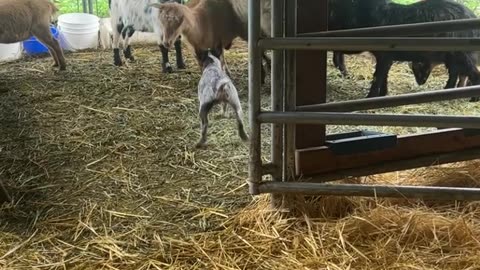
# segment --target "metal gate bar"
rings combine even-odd
[[[296,38],[285,38],[275,38],[263,39],[258,41],[258,46],[263,49],[268,50],[286,49],[290,50],[294,49],[301,50],[325,50],[348,51],[475,51],[480,49],[480,38],[448,38],[416,37],[412,38],[392,37],[373,37],[369,38],[361,37],[334,37],[336,38],[326,37]]]
[[[460,88],[443,90],[434,90],[426,92],[403,94],[402,95],[378,97],[347,101],[311,105],[297,106],[295,111],[319,111],[342,112],[385,108],[424,103],[441,101],[445,101],[476,96],[480,96],[480,85],[475,86],[463,87]]]
[[[399,126],[422,127],[433,127],[452,128],[456,127],[463,128],[473,128],[480,129],[480,117],[460,116],[438,115],[407,115],[385,114],[346,113],[344,112],[263,112],[258,115],[257,120],[262,123],[278,123],[303,124],[360,125],[383,126]]]
[[[300,33],[295,36],[300,37],[345,37],[366,36],[370,37],[377,36],[413,36],[420,35],[441,33],[459,31],[468,30],[478,28],[480,23],[480,19],[460,19],[458,20],[442,21],[421,23],[407,24],[360,28],[340,30],[319,32],[304,33]]]
[[[257,42],[260,38],[261,29],[260,28],[260,1],[256,0],[248,0],[249,10],[248,31],[249,63],[249,120],[251,128],[250,141],[250,147],[249,178],[251,182],[249,183],[250,193],[257,193],[258,184],[262,179],[261,143],[261,124],[258,120],[257,116],[259,115],[261,108],[261,95],[260,93],[261,85],[262,51]]]
[[[284,98],[284,63],[284,51],[278,50],[272,51],[272,62],[276,64],[271,67],[271,91],[272,111],[284,111],[284,106],[283,102]],[[272,172],[273,181],[280,181],[284,178],[282,168],[283,152],[282,153],[284,124],[272,124],[272,137],[271,158],[273,167]],[[271,20],[272,34],[275,37],[284,37],[284,23],[282,19],[284,16],[284,0],[281,1],[273,1],[272,4],[272,22]]]
[[[321,195],[344,196],[386,197],[409,198],[416,198],[440,200],[480,200],[480,189],[476,188],[433,187],[419,186],[401,186],[379,185],[345,184],[328,184],[299,182],[263,182],[258,188],[260,193],[293,193],[307,195]]]
[[[286,5],[285,14],[275,8],[272,19],[273,24],[282,21],[276,17],[285,15],[290,24],[285,25],[285,39],[275,28],[275,38],[260,39],[260,24],[261,18],[260,5],[262,1],[248,0],[249,24],[249,114],[251,129],[249,173],[249,188],[251,194],[270,193],[291,193],[337,195],[370,196],[413,197],[439,199],[480,200],[480,189],[435,187],[396,187],[377,185],[330,185],[299,182],[291,183],[276,181],[262,182],[262,175],[272,172],[278,176],[278,164],[280,151],[271,149],[275,163],[262,164],[261,155],[261,123],[285,124],[283,150],[283,181],[288,178],[292,170],[291,157],[295,154],[294,141],[291,136],[296,124],[324,124],[413,126],[480,128],[480,117],[416,115],[378,115],[325,112],[295,112],[295,49],[359,51],[357,50],[374,51],[478,51],[480,47],[480,39],[400,38],[356,38],[350,37],[334,38],[324,38],[304,37],[312,34],[303,34],[304,38],[298,38],[292,19],[296,14],[296,0],[282,2]],[[424,24],[381,27],[362,29],[348,30],[351,35],[386,35],[385,31],[399,35],[422,34],[426,32],[440,32],[469,29],[480,26],[480,20],[465,20],[428,23]],[[281,67],[273,67],[276,71],[272,88],[274,112],[261,112],[260,78],[261,66],[261,57],[264,49],[285,50],[285,62],[276,53],[271,66],[282,65],[288,70],[283,75],[286,80],[283,85],[279,82]],[[412,162],[434,162],[436,157],[439,162],[478,157],[480,149],[471,148],[461,151],[420,157],[416,160],[395,160],[391,163]],[[458,89],[459,93],[447,90],[435,94],[423,93],[417,95],[425,102],[446,100],[478,94],[479,86]],[[416,103],[411,95],[405,95],[396,98],[390,97],[377,98],[372,101],[356,100],[350,108],[357,106],[378,106],[381,101],[388,101],[390,105],[402,105],[408,102]],[[278,100],[284,95],[285,108],[288,112],[278,112],[281,107]],[[280,132],[276,129],[274,139],[276,143],[273,147],[278,146]],[[328,105],[314,105],[315,109],[320,108]],[[320,32],[316,35],[329,36],[324,32]],[[340,35],[339,31],[329,35]],[[341,102],[330,106],[340,106]],[[285,94],[281,91],[285,87]]]

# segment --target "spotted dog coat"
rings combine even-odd
[[[245,131],[242,119],[243,115],[241,106],[236,87],[234,85],[231,80],[224,71],[221,63],[219,59],[220,53],[216,51],[209,50],[202,53],[200,57],[203,64],[203,73],[198,85],[199,110],[199,114],[201,121],[201,138],[196,147],[202,147],[206,144],[207,138],[208,118],[208,114],[214,105],[218,103],[222,103],[223,112],[226,113],[226,105],[229,104],[233,109],[235,113],[235,117],[237,121],[237,125],[240,138],[244,141],[248,141],[248,136]]]

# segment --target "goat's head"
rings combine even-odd
[[[158,9],[158,15],[159,23],[162,29],[162,34],[161,41],[162,45],[169,49],[173,46],[174,43],[181,34],[185,15],[184,12],[183,6],[177,3],[173,2],[167,3],[154,3],[149,5],[157,9]]]
[[[426,83],[426,82],[429,77],[432,70],[432,66],[430,64],[422,62],[412,62],[412,63],[408,65],[410,66],[415,77],[415,79],[418,85],[422,85]]]

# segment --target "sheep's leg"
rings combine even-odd
[[[59,61],[58,56],[56,53],[56,51],[54,51],[52,46],[49,44],[48,39],[48,33],[46,38],[44,35],[45,35],[45,31],[38,30],[38,33],[34,33],[34,36],[47,47],[50,54],[54,60],[54,67],[58,67],[59,65]]]
[[[459,75],[457,87],[465,87],[467,84],[468,77],[466,76],[462,76],[464,75],[460,76]]]
[[[470,68],[470,70],[467,83],[469,86],[474,85],[480,85],[480,73],[476,66],[477,65],[472,64]],[[478,96],[476,97],[471,97],[470,102],[476,102],[480,101],[480,97]]]
[[[63,52],[57,40],[53,38],[49,28],[44,29],[43,28],[39,29],[35,29],[34,34],[33,32],[34,35],[37,39],[48,47],[49,51],[53,58],[55,63],[54,66],[59,66],[60,71],[61,70],[65,70],[66,68],[66,63]]]
[[[199,114],[201,121],[201,137],[199,141],[196,145],[197,149],[205,146],[207,141],[208,118],[208,114],[209,112],[212,108],[214,104],[214,101],[210,101],[206,103],[202,103],[200,106]]]
[[[444,89],[448,89],[453,88],[456,86],[458,78],[460,74],[460,72],[459,68],[462,69],[462,64],[468,65],[468,61],[464,61],[464,57],[465,55],[460,54],[456,60],[456,54],[452,54],[448,53],[446,58],[445,65],[448,70],[449,77],[445,86]]]
[[[119,46],[120,42],[120,33],[123,28],[123,24],[117,24],[116,27],[113,27],[113,40],[112,44],[114,56],[114,65],[118,66],[122,66],[122,59],[121,59]],[[112,20],[113,22],[113,17]]]
[[[380,96],[386,96],[388,93],[388,72],[386,76],[385,76],[380,89]]]
[[[133,62],[135,59],[132,53],[131,45],[130,44],[130,40],[133,35],[135,32],[136,31],[132,29],[134,28],[129,28],[129,30],[127,30],[127,32],[124,38],[124,55],[126,59],[128,59]]]
[[[479,85],[480,83],[480,73],[476,67],[475,65],[472,69],[473,70],[470,76],[467,77],[468,79],[466,83],[468,86],[475,85]],[[480,101],[480,97],[478,96],[476,97],[471,97],[470,102],[478,102]]]
[[[240,102],[238,95],[236,91],[230,91],[228,101],[229,103],[232,107],[235,113],[235,118],[236,118],[239,137],[244,141],[248,141],[248,136],[245,131],[243,122],[242,117],[243,119],[243,114]]]
[[[161,45],[159,45],[161,52],[162,61],[161,63],[162,67],[162,71],[165,73],[171,73],[173,72],[173,68],[171,66],[169,62],[168,50],[165,46]]]
[[[267,56],[265,52],[264,52],[262,56],[263,60],[265,61],[265,65],[262,65],[261,75],[261,79],[262,85],[266,83],[266,77],[267,73],[271,70],[271,59]]]
[[[458,77],[458,73],[456,69],[457,68],[449,68],[448,73],[449,71],[449,77],[445,86],[444,89],[447,89],[454,88],[457,82]]]
[[[375,97],[382,95],[386,95],[388,91],[387,87],[388,73],[390,69],[393,64],[392,60],[388,59],[384,56],[376,54],[376,67],[373,78],[370,90],[366,98]]]
[[[265,62],[267,67],[269,68],[267,69],[271,69],[271,60],[265,52],[264,51],[262,58],[263,58]]]
[[[343,53],[333,51],[333,61],[334,65],[341,73],[343,77],[344,77],[348,76],[348,72],[347,72],[345,64],[344,55]]]
[[[182,47],[181,36],[179,36],[175,42],[174,45],[176,53],[176,60],[177,68],[180,69],[185,69],[186,67],[186,65],[185,65],[182,53]]]

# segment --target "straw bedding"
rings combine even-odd
[[[111,51],[80,52],[67,55],[68,71],[60,73],[51,68],[51,58],[28,59],[0,65],[0,177],[12,197],[12,202],[3,204],[0,209],[0,268],[5,269],[463,269],[480,269],[480,209],[477,202],[465,203],[329,197],[293,199],[297,206],[290,212],[274,212],[269,209],[268,196],[250,197],[246,188],[248,147],[238,138],[233,118],[224,119],[214,112],[209,131],[209,147],[205,150],[195,150],[194,145],[200,136],[196,92],[200,74],[191,56],[187,55],[188,70],[166,75],[161,73],[158,49],[154,47],[135,47],[136,62],[120,68],[113,67]],[[456,186],[478,186],[480,177],[479,162],[462,163],[355,179],[359,183],[422,184]],[[343,100],[357,98],[366,95],[373,68],[371,60],[361,56],[347,56],[347,62],[352,78],[341,79],[329,60],[329,100]],[[426,85],[418,88],[408,67],[404,64],[395,66],[389,78],[391,94],[442,88],[446,80],[445,69],[438,67]],[[477,114],[480,105],[460,100],[425,105],[409,106],[381,111],[401,113]],[[233,79],[239,89],[243,107],[247,112],[247,54],[244,43],[238,43],[226,56],[233,73]],[[377,130],[400,133],[418,132],[425,129],[377,127]],[[269,151],[268,127],[264,128],[263,150],[266,158]],[[332,126],[330,132],[344,131],[353,128]],[[263,107],[268,108],[268,89],[264,90]]]

